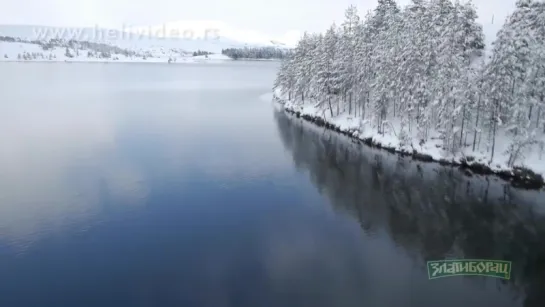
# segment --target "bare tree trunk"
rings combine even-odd
[[[490,161],[490,165],[493,161],[495,150],[496,137],[497,121],[497,116],[498,102],[496,98],[495,102],[496,104],[493,119],[493,126],[492,145],[492,151]]]
[[[409,129],[409,133],[412,133],[412,120],[410,115],[410,111],[407,115],[408,119]]]
[[[490,165],[492,162],[494,157],[495,149],[496,130],[496,120],[494,119],[493,125],[493,129],[492,142],[491,157],[489,163]]]
[[[456,133],[454,133],[454,126],[455,118],[453,118],[451,123],[452,141],[452,148],[453,150],[455,145],[456,139]],[[454,111],[456,107],[456,99],[453,99],[452,110]]]
[[[360,117],[363,119],[365,119],[365,97],[362,97],[361,100],[361,104]],[[363,96],[365,96],[365,93],[363,93]]]
[[[385,113],[382,109],[381,113],[381,117],[380,115],[381,120],[380,121],[380,126],[381,132],[384,136],[385,131],[384,133],[384,125],[385,117]]]
[[[417,116],[416,120],[417,126],[420,122],[420,101],[418,101],[417,106]]]
[[[430,128],[428,123],[425,127],[425,140],[427,143],[429,136],[429,132]]]
[[[536,129],[540,128],[539,127],[540,120],[541,114],[541,108],[542,107],[538,106],[538,112],[536,122]]]
[[[352,107],[352,91],[350,91],[349,96],[349,115],[351,115]]]
[[[466,144],[463,144],[464,129],[465,119],[465,111],[466,109],[464,104],[463,109],[462,116],[462,120],[460,136],[460,147],[463,147],[461,146]]]
[[[363,116],[365,117],[366,106],[369,104],[370,100],[370,91],[371,90],[367,89],[367,97],[365,103],[364,101],[363,110]]]
[[[541,103],[538,107],[538,115],[536,124],[536,128],[539,128],[539,125],[541,117],[541,111],[542,107],[540,106],[544,105],[545,94],[544,96],[543,92],[540,96],[540,99]],[[543,132],[545,133],[545,125],[544,123],[543,130],[544,128]]]
[[[475,151],[475,147],[476,143],[477,133],[479,121],[480,111],[481,98],[481,94],[479,93],[477,109],[477,113],[476,118],[474,132],[473,149],[473,151]],[[480,141],[479,144],[480,146]]]
[[[490,149],[489,147],[492,137],[492,133],[493,133],[491,128],[488,129],[487,142],[487,151],[488,153]],[[490,120],[490,127],[494,126],[493,125],[493,122],[495,119],[493,116]]]
[[[357,112],[358,108],[357,104],[358,104],[357,98],[354,92],[353,96],[352,101],[353,99],[353,105],[354,117],[357,117]]]

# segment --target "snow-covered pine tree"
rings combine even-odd
[[[65,50],[65,56],[69,58],[73,58],[73,56],[70,51],[68,47],[66,47]]]
[[[355,6],[351,5],[345,10],[345,19],[341,26],[341,35],[339,41],[339,57],[342,66],[341,85],[343,96],[343,100],[348,104],[348,114],[352,114],[354,108],[353,104],[355,92],[357,69],[355,63],[355,59],[357,39],[357,35],[359,35],[359,29],[360,19]]]
[[[509,17],[500,31],[494,44],[492,59],[488,64],[487,85],[487,94],[491,104],[490,116],[491,126],[489,134],[491,139],[491,152],[490,161],[493,161],[496,148],[496,142],[501,124],[505,123],[505,134],[499,136],[511,138],[511,142],[507,152],[509,156],[508,165],[514,165],[523,152],[525,148],[536,143],[536,132],[532,128],[532,116],[535,92],[540,91],[534,84],[539,83],[539,68],[543,59],[540,54],[545,45],[541,37],[545,26],[538,17],[543,14],[543,6],[542,2],[531,0],[519,0],[516,4],[516,9]]]
[[[472,123],[479,123],[477,119],[473,122],[473,114],[477,114],[475,117],[479,117],[480,97],[481,73],[481,69],[484,65],[484,35],[482,26],[477,23],[477,14],[475,6],[470,1],[463,4],[460,8],[461,11],[462,27],[463,34],[459,36],[460,42],[463,46],[463,55],[465,63],[466,76],[464,80],[463,86],[465,94],[463,98],[465,102],[463,105],[462,114],[460,146],[466,145],[470,131],[470,126],[475,134],[477,126]],[[474,139],[472,144],[477,144]]]
[[[407,7],[403,13],[403,31],[400,35],[400,40],[404,42],[400,49],[400,54],[397,65],[397,74],[400,86],[398,90],[398,98],[400,102],[399,113],[402,114],[402,122],[408,126],[402,124],[402,129],[408,128],[410,133],[417,122],[421,114],[422,102],[425,98],[426,89],[431,87],[427,80],[433,58],[432,52],[436,46],[432,47],[433,43],[431,34],[429,8],[423,0],[412,0],[412,3]]]
[[[357,90],[356,93],[357,98],[356,99],[362,122],[365,122],[366,118],[370,112],[365,111],[369,109],[371,90],[371,85],[373,72],[372,67],[372,61],[371,57],[373,50],[373,36],[370,25],[372,14],[369,12],[365,17],[363,22],[358,26],[358,36],[356,42],[355,64],[358,68],[356,75]]]
[[[287,94],[289,100],[291,100],[293,96],[292,92],[295,85],[295,76],[293,66],[293,59],[290,57],[283,60],[281,64],[280,69],[278,72],[274,86],[275,89],[279,89],[282,95],[284,96]]]
[[[522,156],[525,144],[539,133],[545,134],[545,3],[535,0],[519,0],[516,9],[499,32],[489,61],[485,64],[483,31],[477,20],[476,10],[472,3],[447,0],[411,0],[410,4],[401,10],[393,0],[379,0],[376,9],[360,20],[355,7],[351,6],[345,11],[345,20],[338,29],[334,24],[322,35],[306,33],[288,59],[281,64],[274,87],[281,88],[291,101],[298,104],[311,103],[332,117],[344,112],[361,118],[361,124],[369,123],[380,133],[387,133],[385,126],[391,119],[399,129],[397,135],[405,144],[424,143],[439,134],[443,141],[443,148],[448,151],[469,150],[480,151],[482,142],[486,144],[493,162],[497,137],[508,137],[511,142],[509,165],[514,165]],[[268,57],[269,53],[248,48],[245,54]]]
[[[336,26],[334,23],[327,31],[324,36],[320,45],[320,51],[316,53],[320,58],[315,59],[317,67],[317,76],[316,85],[317,95],[324,97],[318,102],[322,108],[326,102],[327,103],[326,107],[328,108],[331,116],[333,116],[333,104],[337,105],[341,102],[339,98],[342,83],[339,77],[339,71],[341,68],[338,49],[339,39]]]
[[[372,113],[371,121],[377,129],[378,133],[383,133],[383,124],[388,115],[388,110],[392,100],[391,89],[392,79],[387,75],[391,72],[387,69],[391,66],[393,43],[395,39],[397,27],[397,16],[400,11],[395,1],[391,0],[379,0],[369,23],[372,43],[371,60],[371,71],[370,94],[370,110]]]
[[[293,90],[295,95],[294,100],[302,104],[305,100],[305,95],[309,93],[310,70],[311,65],[310,48],[310,43],[311,37],[306,31],[303,36],[298,43],[295,49],[292,64],[294,65],[295,85]]]

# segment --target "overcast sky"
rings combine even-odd
[[[317,1],[303,0],[157,0],[150,1],[135,0],[1,0],[0,24],[24,24],[62,26],[96,26],[118,28],[124,25],[156,25],[179,20],[218,20],[238,28],[258,31],[270,35],[280,35],[291,30],[307,30],[311,32],[323,31],[334,21],[340,22],[343,18],[345,8],[352,4],[356,4],[362,15],[366,11],[376,6],[376,0],[321,0]],[[495,16],[494,28],[503,22],[505,17],[514,7],[515,0],[474,0],[482,22],[489,27],[494,14]],[[403,6],[411,0],[397,0]]]

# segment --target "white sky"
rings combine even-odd
[[[376,6],[376,0],[319,0],[315,1],[305,0],[157,0],[150,1],[135,0],[1,0],[0,24],[23,24],[61,26],[94,26],[118,28],[124,25],[159,25],[169,22],[183,20],[213,20],[222,21],[237,28],[261,32],[268,35],[279,36],[291,30],[317,32],[324,31],[333,21],[340,22],[343,18],[345,8],[352,4],[356,4],[362,16],[364,12]],[[472,0],[477,5],[480,17],[485,26],[485,32],[489,31],[492,15],[495,15],[494,29],[501,25],[505,17],[514,7],[515,0]],[[411,0],[397,0],[402,6]]]

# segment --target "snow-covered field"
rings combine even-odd
[[[199,49],[217,53],[226,48],[255,47],[264,47],[293,48],[301,34],[296,31],[279,38],[270,37],[262,33],[234,28],[222,22],[210,21],[189,20],[169,23],[157,26],[143,27],[134,26],[117,29],[96,27],[92,28],[84,28],[72,27],[64,28],[48,26],[30,25],[0,25],[0,36],[6,36],[15,37],[31,41],[36,40],[48,40],[52,38],[60,38],[66,40],[74,39],[80,41],[100,42],[128,49],[148,49],[159,46],[166,48],[184,49],[194,51]]]
[[[491,156],[490,149],[481,144],[480,149],[473,152],[471,146],[460,152],[454,155],[442,149],[442,140],[433,137],[427,142],[423,144],[419,144],[416,132],[409,136],[413,143],[403,146],[396,133],[400,131],[399,124],[394,121],[390,122],[388,129],[382,134],[377,133],[377,129],[370,127],[369,123],[361,120],[361,118],[342,113],[337,116],[330,116],[329,112],[323,110],[319,110],[313,103],[307,103],[302,106],[294,103],[281,94],[278,88],[273,95],[278,102],[282,103],[284,109],[293,112],[299,112],[301,116],[306,115],[319,118],[337,127],[342,131],[362,140],[372,138],[373,142],[381,145],[382,147],[393,148],[397,151],[413,152],[413,150],[421,154],[428,155],[432,157],[434,161],[439,161],[444,160],[458,162],[462,159],[470,156],[474,158],[477,163],[488,165]],[[494,157],[492,162],[489,166],[494,172],[498,172],[512,169],[507,165],[508,157],[507,150],[510,143],[508,137],[498,137],[496,141],[496,148]],[[541,148],[533,148],[524,153],[525,159],[518,164],[530,169],[539,174],[545,175],[545,149]]]
[[[122,54],[114,54],[111,58],[89,57],[87,50],[80,50],[77,54],[73,54],[73,57],[67,57],[65,48],[56,47],[49,50],[45,51],[37,44],[14,42],[0,42],[0,62],[94,62],[132,62],[155,63],[172,63],[191,63],[214,62],[230,61],[230,58],[221,54],[213,54],[206,56],[193,56],[190,54],[181,54],[168,49],[157,48],[145,52],[151,55],[146,57],[136,56],[129,57]]]
[[[43,26],[21,25],[0,25],[0,61],[39,61],[62,62],[138,62],[171,63],[219,62],[232,59],[222,54],[223,49],[256,48],[268,47],[282,49],[290,48],[287,44],[250,31],[233,30],[222,23],[202,23],[189,22],[168,24],[168,27],[153,27],[138,29],[120,30],[96,28],[60,28]],[[168,34],[174,30],[178,33],[185,33],[180,37],[169,37]],[[208,56],[193,56],[195,52],[202,52],[213,53]],[[210,37],[197,37],[211,31]],[[70,44],[70,40],[75,40],[76,44]],[[188,30],[191,37],[185,37]],[[65,47],[69,47],[69,57]],[[100,56],[106,52],[109,56]],[[52,42],[50,40],[61,40]]]

